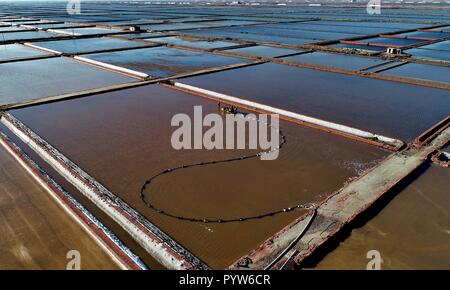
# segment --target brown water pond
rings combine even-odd
[[[192,117],[194,105],[202,105],[204,114],[217,112],[217,103],[156,85],[142,87],[16,110],[12,113],[98,180],[213,268],[224,268],[249,251],[302,213],[298,211],[257,220],[222,224],[193,223],[164,216],[146,207],[139,197],[140,188],[149,177],[166,168],[199,162],[240,156],[255,150],[174,150],[171,145],[171,135],[174,129],[169,125],[174,114],[185,113]],[[357,175],[387,155],[384,151],[336,136],[283,122],[279,125],[287,139],[287,144],[283,147],[278,159],[269,162],[255,159],[190,168],[165,175],[155,181],[146,193],[152,203],[171,213],[203,218],[231,218],[253,215],[319,199],[341,187],[348,179]]]

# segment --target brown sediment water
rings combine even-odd
[[[449,193],[450,183],[450,170],[436,165],[425,165],[423,171],[416,174],[416,179],[410,183],[393,198],[379,213],[360,228],[353,229],[349,237],[340,243],[338,247],[328,254],[313,269],[365,269],[368,262],[366,255],[369,250],[379,250],[382,260],[381,269],[450,269],[450,197]]]
[[[204,115],[217,111],[217,104],[208,100],[156,85],[140,87],[11,111],[13,114],[109,189],[119,196],[189,250],[213,268],[224,268],[257,246],[302,213],[298,211],[257,220],[224,224],[194,223],[164,216],[146,207],[139,197],[140,188],[149,177],[167,168],[205,161],[230,158],[248,154],[251,150],[174,150],[170,142],[173,129],[170,125],[171,119],[176,113],[185,113],[192,117],[194,105],[202,105]],[[232,218],[259,214],[298,204],[317,200],[339,188],[348,180],[373,165],[387,154],[379,149],[326,133],[288,123],[282,122],[281,128],[288,141],[280,153],[279,158],[273,161],[263,161],[256,159],[189,168],[165,175],[155,180],[146,194],[153,204],[171,213],[202,218]]]
[[[0,269],[65,269],[69,260],[65,257],[70,250],[76,250],[80,252],[81,269],[118,269],[118,267],[108,255],[103,250],[53,199],[19,164],[1,145],[0,147]]]

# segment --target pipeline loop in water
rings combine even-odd
[[[286,136],[282,133],[281,129],[274,128],[269,123],[262,122],[267,126],[277,131],[280,137],[281,141],[279,145],[275,149],[271,149],[250,155],[246,155],[229,159],[208,161],[179,166],[177,167],[165,169],[147,179],[142,186],[140,192],[140,197],[143,203],[149,208],[165,216],[181,220],[200,223],[219,223],[242,222],[255,219],[259,219],[293,211],[299,209],[304,209],[309,210],[315,207],[315,205],[311,203],[299,204],[273,211],[267,212],[257,215],[227,219],[216,218],[214,219],[191,217],[173,214],[163,210],[157,207],[149,201],[145,193],[148,189],[152,181],[163,174],[172,173],[175,171],[192,167],[231,162],[248,159],[257,158],[262,155],[281,150],[282,148],[287,142]],[[256,119],[258,123],[263,121]]]

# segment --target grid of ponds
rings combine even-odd
[[[266,218],[234,223],[194,223],[165,216],[147,207],[138,193],[145,180],[162,169],[204,161],[231,158],[257,152],[252,150],[174,150],[171,145],[171,118],[179,112],[192,117],[194,105],[202,105],[204,115],[217,112],[217,102],[156,83],[160,77],[193,86],[409,142],[450,114],[449,11],[443,10],[385,9],[382,15],[371,17],[360,8],[340,7],[276,6],[246,7],[190,5],[184,7],[163,5],[86,2],[80,15],[66,15],[64,2],[27,6],[19,3],[1,4],[0,49],[0,105],[60,151],[188,250],[213,268],[224,269],[304,213],[300,210]],[[153,183],[147,197],[157,206],[175,214],[212,219],[255,215],[297,204],[321,200],[386,157],[388,151],[348,138],[281,120],[280,127],[288,141],[274,162],[266,162],[256,159],[190,168],[161,177]],[[145,251],[99,209],[77,192],[82,202],[109,227],[120,232],[119,236],[138,254]],[[432,168],[423,177],[438,195],[442,193],[444,173]],[[410,259],[405,256],[413,254],[405,250],[405,254],[391,265],[402,268],[401,262],[421,266],[422,253]],[[391,58],[384,53],[388,47],[402,47],[409,55],[401,59]],[[446,241],[442,235],[429,232],[438,242],[428,246],[438,248]],[[145,261],[155,269],[162,266],[143,254]],[[430,222],[441,223],[443,215],[429,215]],[[393,251],[399,243],[394,240],[382,244]],[[373,51],[371,56],[354,55],[361,50]],[[64,178],[52,171],[54,178],[65,184]],[[450,265],[450,260],[446,259],[436,266]],[[419,201],[411,200],[410,207]],[[129,30],[138,25],[138,31]]]

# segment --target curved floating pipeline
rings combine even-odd
[[[310,203],[298,204],[288,207],[256,215],[226,219],[217,218],[213,219],[193,217],[174,214],[160,208],[148,200],[148,189],[153,181],[164,174],[169,174],[179,170],[195,167],[229,162],[233,162],[256,158],[257,158],[265,154],[269,154],[276,151],[280,151],[283,146],[287,143],[286,137],[279,128],[276,128],[269,124],[258,119],[256,119],[257,122],[261,122],[272,129],[278,132],[281,141],[277,147],[269,150],[250,155],[246,155],[228,159],[208,161],[202,162],[165,169],[147,179],[140,190],[140,197],[141,199],[147,207],[159,213],[168,217],[186,221],[201,223],[222,223],[241,222],[255,219],[259,219],[284,213],[290,212],[297,209],[311,209],[315,206]]]

